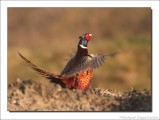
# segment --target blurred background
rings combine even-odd
[[[100,53],[104,54],[111,53],[117,51],[119,52],[117,56],[110,58],[98,69],[94,70],[94,76],[92,80],[92,86],[96,87],[120,90],[121,91],[126,91],[132,88],[142,89],[144,88],[151,89],[151,8],[8,8],[8,83],[14,83],[18,78],[23,79],[31,79],[46,84],[50,83],[47,80],[36,73],[26,66],[25,65],[23,60],[18,56],[17,51],[21,52],[23,55],[37,65],[51,72],[59,74],[65,65],[67,61],[65,60],[72,54],[76,51],[79,40],[78,37],[87,32],[94,34],[92,38],[88,45],[89,53]]]

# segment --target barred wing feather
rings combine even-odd
[[[86,56],[83,56],[80,60],[76,61],[75,59],[77,58],[71,58],[71,60],[69,61],[64,69],[61,74],[63,76],[71,76],[76,74],[80,72],[81,71],[89,70],[98,68],[99,67],[103,64],[101,63],[104,63],[106,58],[108,57],[106,56],[113,56],[116,54],[114,53],[106,55],[101,54],[97,54],[95,55],[91,54]]]

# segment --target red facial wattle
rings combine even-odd
[[[88,42],[91,38],[92,34],[86,33],[85,36],[85,40],[88,40]]]

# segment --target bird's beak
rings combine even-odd
[[[89,34],[90,38],[92,35],[93,34]]]

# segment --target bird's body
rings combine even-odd
[[[73,89],[86,90],[89,88],[92,76],[93,76],[93,69],[98,68],[105,60],[106,56],[109,56],[114,54],[107,55],[103,55],[99,54],[99,55],[88,54],[88,51],[87,46],[88,42],[91,38],[92,34],[89,34],[87,33],[82,36],[78,37],[80,38],[80,40],[78,44],[78,48],[76,53],[68,62],[62,71],[60,75],[57,75],[49,72],[37,66],[23,56],[19,53],[20,57],[24,60],[26,61],[27,65],[37,72],[53,82],[60,85],[65,88]]]

